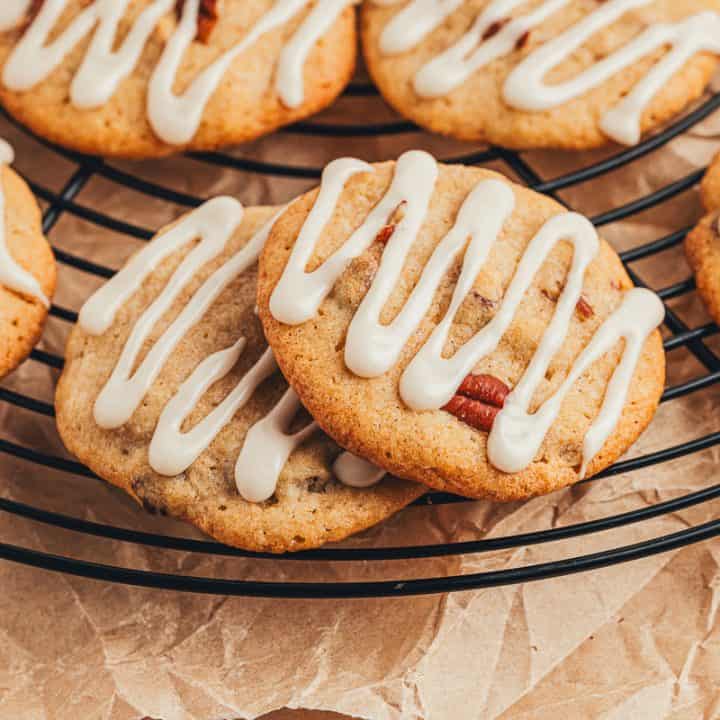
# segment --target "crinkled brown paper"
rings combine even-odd
[[[280,708],[329,711],[373,719],[602,718],[606,720],[720,718],[720,633],[718,625],[720,542],[709,542],[678,551],[586,574],[497,589],[404,599],[295,601],[210,597],[105,584],[0,562],[0,719],[5,720],[136,720],[144,716],[173,720],[253,719]],[[54,553],[140,569],[218,577],[288,580],[396,579],[503,569],[589,553],[680,530],[716,517],[719,503],[706,504],[611,532],[503,552],[414,562],[333,564],[242,560],[158,550],[66,532],[8,515],[1,516],[0,541]],[[448,542],[546,529],[629,511],[717,483],[717,448],[643,471],[590,483],[522,504],[500,507],[480,502],[409,510],[352,542],[365,546]],[[194,531],[177,522],[146,516],[125,496],[102,483],[2,457],[0,495],[98,522],[192,537]],[[720,129],[720,117],[628,168],[562,193],[565,199],[591,216],[632,200],[687,175],[711,158]],[[247,204],[280,203],[315,184],[313,180],[292,180],[226,171],[191,159],[178,158],[155,162],[111,164],[155,182],[200,196],[231,193]],[[263,161],[320,166],[340,154],[354,154],[368,160],[390,159],[409,147],[421,147],[449,158],[474,149],[419,133],[341,140],[282,133],[244,148],[241,155]],[[717,430],[719,388],[715,387],[663,405],[652,425],[630,453],[646,453]],[[95,176],[75,201],[144,228],[156,228],[176,217],[182,209]],[[603,230],[618,250],[632,247],[694,222],[702,215],[695,187],[657,208]],[[140,243],[65,214],[50,235],[56,247],[117,268]],[[73,166],[3,123],[2,131],[17,145],[19,170],[38,182],[59,190],[72,173]],[[51,419],[0,404],[1,437],[53,454],[64,453]],[[689,276],[680,247],[634,266],[655,288],[670,285]],[[31,360],[3,384],[49,402],[57,373]],[[322,118],[327,122],[382,122],[393,118],[379,101],[350,97]],[[77,310],[98,280],[61,264],[57,304]],[[525,156],[546,179],[612,151],[589,156],[537,153]],[[696,376],[703,371],[684,349],[669,353],[670,385]],[[708,321],[697,297],[684,296],[670,304],[692,326]],[[69,324],[52,318],[41,347],[61,353]],[[275,719],[332,717],[283,711]]]

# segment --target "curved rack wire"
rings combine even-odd
[[[0,543],[0,559],[78,576],[138,586],[214,594],[294,598],[338,598],[402,596],[483,588],[536,580],[581,572],[654,555],[720,535],[720,519],[671,534],[595,553],[517,568],[455,576],[361,582],[262,582],[153,572],[90,562]],[[239,550],[213,542],[145,532],[84,520],[0,497],[0,511],[77,533],[156,548],[221,556],[302,561],[385,561],[445,557],[535,545],[602,532],[660,517],[720,498],[720,484],[626,513],[536,532],[444,544],[371,548],[326,548],[280,556]],[[108,216],[75,200],[90,179],[96,176],[155,198],[192,208],[205,200],[143,179],[94,158],[75,153],[35,137],[36,143],[72,162],[74,169],[59,193],[27,178],[34,192],[49,204],[43,215],[43,230],[49,235],[65,212],[105,229],[143,240],[151,239],[154,231]],[[659,149],[720,108],[719,92],[662,132],[592,165],[549,179],[542,179],[521,154],[496,147],[443,160],[450,163],[479,164],[498,161],[533,189],[553,196],[559,191],[601,177]],[[697,392],[720,381],[720,359],[704,342],[719,331],[712,322],[691,329],[666,305],[666,351],[684,347],[696,357],[704,372],[688,381],[665,390],[663,402]],[[322,168],[276,164],[215,152],[190,154],[194,160],[246,172],[286,178],[319,179]],[[716,432],[616,464],[588,482],[674,460],[720,444],[720,432]],[[699,181],[703,171],[697,171],[652,193],[591,218],[597,227],[622,220],[672,199]],[[351,125],[305,122],[286,129],[282,132],[317,136],[352,137],[408,133],[418,129],[409,122]],[[0,438],[0,453],[30,463],[96,480],[96,476],[84,465]],[[633,263],[682,243],[689,228],[685,228],[620,254],[623,263],[637,285],[645,285],[642,277],[632,268]],[[0,401],[46,417],[54,417],[52,405],[0,386]],[[104,279],[113,276],[112,269],[55,247],[58,262]],[[664,301],[694,292],[694,281],[690,279],[664,288],[654,288]],[[61,370],[62,357],[37,349],[31,353],[31,360]],[[435,505],[469,501],[442,493],[430,493],[415,503]],[[76,312],[54,304],[50,314],[71,324],[77,320]],[[366,96],[376,93],[372,85],[351,85],[346,96]]]

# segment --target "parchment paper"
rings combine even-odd
[[[5,720],[136,720],[144,716],[166,720],[211,720],[258,717],[280,708],[326,710],[366,719],[602,718],[606,720],[720,718],[718,631],[720,542],[709,542],[679,551],[586,574],[500,589],[397,600],[289,601],[196,596],[98,583],[0,562],[0,719]],[[0,541],[85,559],[143,569],[222,577],[297,580],[331,580],[409,578],[507,568],[580,555],[677,531],[716,517],[720,503],[709,503],[611,532],[504,552],[415,562],[333,564],[251,561],[156,550],[79,535],[10,516],[0,518]],[[590,483],[523,504],[504,506],[479,503],[410,509],[351,542],[366,546],[447,542],[551,528],[632,510],[717,483],[717,448],[639,472]],[[170,520],[146,516],[120,493],[97,482],[2,457],[0,495],[107,524],[188,536],[195,531]],[[683,177],[707,162],[718,146],[719,116],[688,136],[624,169],[560,194],[590,216],[630,201]],[[341,154],[354,154],[370,161],[394,157],[409,147],[422,147],[444,157],[456,157],[476,149],[414,132],[381,138],[329,139],[289,133],[275,135],[237,152],[254,160],[318,166]],[[204,196],[230,192],[247,204],[283,202],[316,182],[227,171],[185,157],[160,162],[111,165],[169,187]],[[720,389],[714,387],[663,405],[651,427],[630,453],[648,453],[717,430]],[[174,218],[182,209],[94,176],[75,202],[151,230]],[[695,187],[659,207],[603,230],[618,250],[633,247],[695,222],[702,214]],[[140,243],[65,213],[50,235],[55,247],[117,268]],[[0,437],[52,454],[64,454],[51,419],[1,403]],[[0,131],[16,144],[19,170],[38,182],[58,190],[70,177],[72,166],[3,123]],[[681,248],[677,247],[633,266],[654,287],[668,286],[689,276]],[[50,402],[57,373],[31,360],[3,384],[7,387]],[[346,99],[320,119],[325,122],[383,122],[394,118],[377,99]],[[99,280],[61,264],[57,304],[76,310]],[[525,157],[546,179],[616,150],[589,155],[529,154]],[[669,383],[674,385],[704,372],[685,349],[669,353]],[[669,304],[693,327],[709,320],[695,295],[685,295]],[[41,347],[61,354],[69,324],[52,318]],[[283,713],[277,719],[337,717]]]

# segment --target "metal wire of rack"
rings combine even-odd
[[[173,574],[95,563],[0,542],[0,559],[87,578],[145,587],[211,594],[290,598],[396,597],[484,588],[543,579],[600,568],[669,551],[720,535],[720,518],[651,540],[560,560],[513,568],[453,576],[357,582],[272,582]],[[279,556],[286,561],[387,561],[445,557],[525,547],[597,533],[640,523],[720,498],[720,484],[628,512],[540,531],[451,543],[397,547],[348,548],[334,547]],[[49,237],[63,214],[73,215],[99,227],[142,240],[151,239],[153,231],[104,214],[77,201],[77,197],[94,176],[150,196],[186,207],[198,206],[204,199],[148,181],[115,167],[98,158],[81,155],[36,138],[36,142],[72,163],[74,170],[58,193],[28,178],[32,190],[48,204],[43,216],[43,230]],[[534,190],[552,195],[559,191],[603,176],[659,149],[720,108],[719,92],[662,132],[592,165],[549,179],[542,179],[521,154],[496,147],[443,160],[450,163],[479,164],[498,161]],[[243,551],[214,542],[139,531],[85,520],[0,497],[0,511],[76,533],[159,549],[258,559],[278,559],[276,555]],[[700,362],[703,372],[684,383],[665,389],[663,403],[699,391],[720,381],[720,359],[704,341],[720,332],[713,322],[691,328],[666,304],[666,351],[684,347]],[[264,162],[217,152],[193,153],[193,159],[231,169],[274,177],[319,179],[322,169]],[[720,445],[720,431],[615,464],[591,481],[663,463]],[[372,137],[416,131],[412,123],[334,124],[315,122],[298,123],[282,132],[324,137]],[[619,221],[656,206],[689,189],[700,180],[704,171],[697,171],[643,197],[591,218],[596,227]],[[29,463],[91,479],[98,478],[83,464],[0,438],[0,453]],[[646,285],[632,264],[680,244],[690,228],[684,228],[620,254],[621,259],[636,285]],[[55,417],[52,405],[0,386],[0,401],[45,417]],[[112,277],[114,270],[56,247],[55,254],[59,263],[101,278]],[[664,302],[694,291],[692,278],[655,290]],[[30,361],[61,370],[63,357],[35,348]],[[446,504],[469,501],[444,493],[430,493],[415,504]],[[71,310],[54,304],[50,314],[64,322],[75,323],[78,314]],[[348,97],[361,97],[376,94],[371,84],[354,84],[345,92]]]

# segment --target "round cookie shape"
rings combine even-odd
[[[162,232],[84,305],[68,343],[65,366],[56,394],[57,425],[66,447],[104,479],[121,488],[149,510],[188,521],[223,543],[255,551],[283,552],[307,549],[348,537],[390,516],[426,492],[422,486],[383,476],[384,472],[344,452],[316,427],[278,371],[255,312],[257,256],[277,210],[242,207],[231,198],[215,198]]]
[[[516,500],[558,489],[602,470],[628,449],[651,420],[663,389],[665,361],[658,325],[665,313],[657,296],[633,287],[618,257],[585,218],[493,172],[475,168],[439,165],[425,153],[414,151],[395,162],[371,165],[347,158],[327,167],[321,187],[293,202],[274,226],[260,260],[258,307],[268,341],[286,378],[323,429],[343,446],[398,476],[466,496]]]
[[[0,229],[0,378],[16,368],[29,354],[40,338],[46,321],[56,281],[56,268],[53,254],[43,234],[41,213],[36,200],[26,183],[8,166],[13,160],[12,150],[4,141],[0,141],[0,214],[2,225]]]
[[[9,14],[0,30],[0,101],[11,114],[37,134],[59,144],[85,153],[134,158],[162,156],[185,149],[206,150],[249,141],[324,109],[340,94],[354,71],[356,55],[354,0],[135,0],[90,0],[43,0],[29,5],[23,0],[7,0],[18,12]]]
[[[559,148],[577,150],[601,146],[611,141],[636,145],[642,134],[673,118],[703,93],[715,69],[720,48],[720,0],[712,0],[556,0],[370,0],[362,9],[361,35],[367,66],[382,95],[396,110],[426,129],[464,140],[483,141],[511,148]]]

